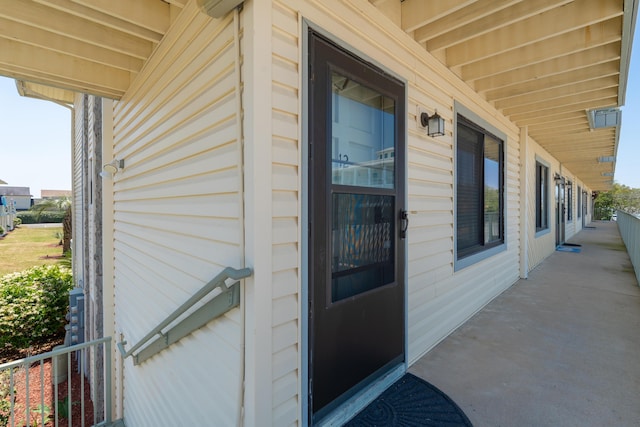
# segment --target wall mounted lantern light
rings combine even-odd
[[[115,159],[108,163],[104,165],[103,166],[103,170],[100,174],[101,177],[105,178],[110,178],[119,170],[124,168],[124,159],[118,160],[119,159]]]
[[[427,134],[432,137],[445,135],[445,123],[443,118],[436,112],[430,116],[424,111],[420,113],[420,123],[422,127],[427,129]]]

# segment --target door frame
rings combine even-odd
[[[565,218],[566,210],[566,181],[564,177],[555,178],[555,182],[556,226],[556,247],[564,243],[565,243],[566,235],[566,222]]]
[[[310,234],[309,221],[311,217],[309,206],[309,157],[310,153],[309,140],[309,109],[307,103],[309,96],[309,31],[311,30],[342,47],[343,49],[372,64],[404,83],[406,105],[408,98],[408,80],[347,42],[335,36],[307,19],[303,18],[301,29],[301,61],[302,66],[300,107],[301,115],[301,195],[300,202],[301,232],[300,236],[301,246],[301,255],[300,324],[299,328],[301,348],[300,353],[300,377],[301,417],[302,425],[310,425],[312,411],[309,405],[309,343],[309,291],[309,252]],[[405,362],[358,393],[322,420],[320,425],[340,425],[369,404],[387,388],[405,374],[408,368],[408,239],[403,239],[400,244],[404,245],[405,252],[402,281],[404,286],[404,348]],[[404,209],[407,210],[408,200],[408,156],[405,155],[402,167],[404,184]],[[404,148],[408,152],[408,114],[404,115],[405,134]]]

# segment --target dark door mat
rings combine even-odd
[[[561,245],[563,246],[568,246],[579,247],[583,246],[581,244],[571,243],[566,242]]]
[[[431,384],[411,374],[407,373],[386,390],[375,400],[344,426],[353,427],[392,426],[415,427],[472,427],[471,423],[464,413],[447,395]]]
[[[594,226],[586,226],[582,228],[589,229],[596,229],[596,227]]]

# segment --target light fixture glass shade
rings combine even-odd
[[[103,165],[103,169],[104,171],[111,174],[115,174],[118,170],[117,166],[114,164],[111,163]]]
[[[123,159],[117,160],[119,159],[115,159],[108,163],[103,165],[103,171],[111,175],[115,174],[120,169],[124,168],[124,161]]]
[[[445,123],[443,118],[436,112],[432,116],[428,118],[428,129],[427,134],[432,137],[445,135]]]

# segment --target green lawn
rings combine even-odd
[[[23,225],[8,233],[4,238],[0,238],[0,276],[10,273],[24,270],[34,266],[45,264],[54,264],[58,262],[62,254],[62,246],[58,245],[60,238],[56,235],[62,233],[62,227],[60,226],[41,228],[28,228]]]

